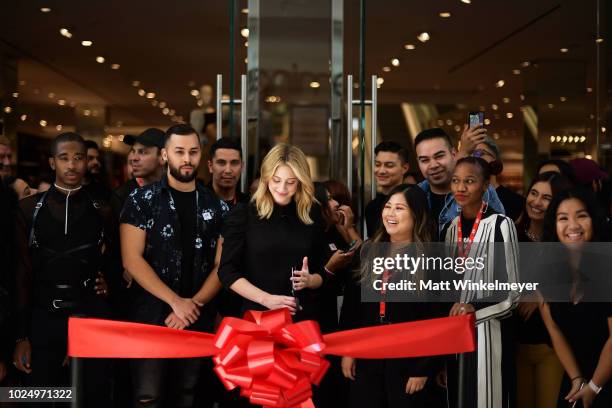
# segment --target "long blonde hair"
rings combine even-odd
[[[272,195],[269,190],[268,183],[276,171],[279,166],[286,165],[292,170],[299,182],[298,186],[294,199],[296,203],[298,217],[304,224],[311,225],[313,221],[310,216],[310,211],[313,204],[316,201],[314,197],[314,187],[306,157],[300,149],[294,146],[287,144],[281,143],[273,147],[264,158],[260,170],[261,175],[257,189],[253,195],[251,201],[255,202],[258,214],[261,219],[269,219],[273,213],[274,207],[274,201]]]

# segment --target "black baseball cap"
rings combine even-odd
[[[145,146],[152,147],[164,148],[165,133],[161,130],[156,128],[149,128],[144,131],[138,136],[129,135],[125,135],[123,141],[126,144],[132,146],[136,143],[139,143]]]

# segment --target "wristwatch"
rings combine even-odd
[[[592,381],[594,380],[590,380],[588,384],[588,385],[591,389],[591,390],[595,392],[595,394],[599,394],[601,391],[603,387],[597,385]]]

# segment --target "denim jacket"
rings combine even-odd
[[[446,193],[445,202],[438,219],[438,235],[442,232],[446,224],[450,223],[453,219],[459,215],[461,208],[456,201],[452,193]],[[492,185],[489,186],[483,198],[494,211],[499,214],[505,215],[505,209],[496,192]],[[426,193],[429,206],[431,207],[431,189],[428,181],[425,180],[418,184],[421,189]],[[445,237],[441,237],[442,240]]]

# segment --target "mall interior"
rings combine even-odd
[[[125,162],[129,147],[121,142],[126,135],[136,135],[148,127],[165,128],[184,121],[198,130],[205,149],[219,136],[239,136],[246,151],[243,189],[255,177],[262,158],[274,143],[289,142],[304,149],[316,180],[338,179],[349,185],[362,205],[372,196],[372,146],[383,140],[399,141],[413,152],[413,138],[426,127],[440,127],[457,139],[471,111],[484,111],[486,128],[501,149],[504,166],[502,182],[521,194],[534,173],[538,161],[549,158],[591,158],[609,170],[612,162],[608,125],[612,108],[607,30],[612,14],[604,0],[443,0],[433,1],[411,0],[253,0],[154,2],[141,0],[123,1],[26,0],[0,2],[0,132],[11,141],[13,172],[35,187],[48,170],[47,155],[51,139],[60,132],[73,131],[100,144],[109,185],[118,186],[126,179]],[[207,180],[205,165],[200,168],[201,177]],[[418,170],[412,153],[411,170]]]

